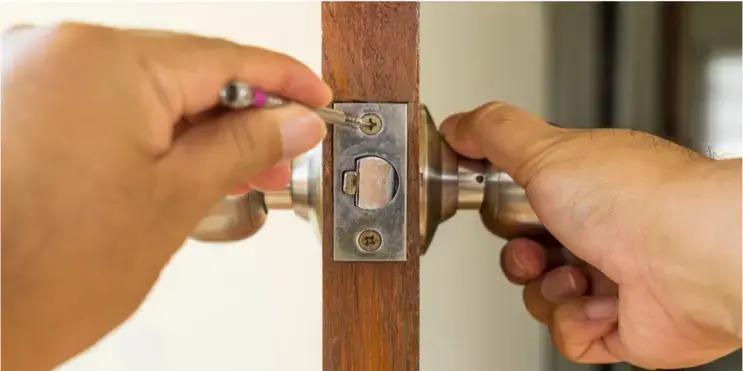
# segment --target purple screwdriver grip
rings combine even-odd
[[[267,100],[267,94],[263,91],[257,88],[252,88],[253,92],[253,106],[257,108],[261,108],[266,104]]]

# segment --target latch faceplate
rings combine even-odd
[[[408,105],[404,103],[336,103],[333,107],[349,114],[363,117],[370,125],[364,131],[335,124],[333,135],[334,261],[403,261],[407,260],[406,234],[408,143]]]
[[[228,197],[214,207],[192,232],[192,237],[202,241],[237,241],[251,236],[263,225],[268,209],[277,210],[293,209],[297,215],[309,221],[321,235],[333,231],[333,257],[337,261],[372,262],[376,261],[397,262],[407,260],[408,150],[408,104],[390,103],[338,103],[335,107],[354,115],[364,116],[369,124],[358,128],[335,125],[333,139],[332,197],[334,214],[332,224],[323,225],[324,204],[328,201],[323,198],[328,183],[323,183],[323,169],[327,169],[321,145],[292,162],[292,178],[289,186],[282,191],[260,194],[256,190],[238,197]],[[427,109],[423,105],[420,112],[419,155],[419,199],[412,203],[419,214],[420,252],[425,253],[439,225],[453,216],[459,210],[478,210],[485,226],[494,234],[505,239],[527,236],[539,236],[547,233],[527,199],[525,190],[509,176],[486,162],[459,157],[440,136]]]

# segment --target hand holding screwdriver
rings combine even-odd
[[[167,263],[195,226],[228,192],[244,186],[267,191],[284,189],[291,175],[287,162],[318,145],[328,128],[308,107],[324,107],[331,101],[331,90],[308,67],[287,56],[260,48],[240,45],[224,40],[169,32],[113,29],[98,25],[63,23],[47,26],[22,26],[3,33],[2,110],[2,370],[49,370],[80,353],[125,321],[138,309]],[[224,83],[233,78],[255,84],[301,104],[267,110],[244,110],[222,115],[210,115]]]
[[[234,109],[255,108],[273,108],[282,106],[291,102],[290,101],[274,95],[269,94],[259,89],[238,81],[232,81],[220,93],[220,102],[223,106]],[[339,110],[327,108],[319,108],[314,111],[325,121],[330,124],[345,125],[356,129],[363,126],[368,125],[360,117],[349,115]]]

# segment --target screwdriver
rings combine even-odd
[[[219,95],[220,104],[231,109],[258,108],[273,108],[282,106],[291,102],[275,95],[269,94],[259,89],[242,82],[236,81],[232,81],[225,86],[221,91]],[[358,128],[369,125],[360,117],[347,114],[339,110],[328,108],[319,108],[314,110],[325,122],[332,124],[349,126],[353,128]]]

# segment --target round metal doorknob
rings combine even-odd
[[[457,155],[439,134],[427,108],[421,105],[420,155],[420,236],[423,243],[421,252],[425,252],[433,239],[438,225],[449,219],[459,210],[479,210],[483,223],[490,232],[502,238],[511,238],[545,233],[544,228],[528,202],[524,189],[514,182],[510,176],[494,168],[486,161],[468,159]],[[278,192],[261,193],[254,190],[245,195],[226,198],[212,209],[209,215],[201,221],[192,234],[193,239],[205,241],[234,241],[250,237],[263,225],[268,210],[292,209],[296,214],[314,225],[316,232],[322,234],[322,144],[293,161],[291,182],[286,189]]]
[[[224,242],[241,240],[250,237],[260,229],[265,222],[268,210],[293,210],[295,214],[309,222],[313,225],[316,232],[322,232],[322,143],[316,147],[291,162],[291,180],[288,186],[280,191],[262,193],[258,191],[251,191],[243,195],[226,197],[221,203],[212,208],[207,216],[201,220],[190,236],[194,239],[207,242]]]
[[[507,174],[495,168],[487,160],[474,160],[457,155],[440,135],[430,114],[425,106],[421,106],[421,123],[420,140],[421,146],[420,163],[421,179],[420,202],[421,207],[420,224],[421,237],[423,242],[422,252],[426,251],[434,236],[438,225],[455,215],[457,210],[479,210],[482,222],[490,232],[502,238],[508,239],[520,236],[540,235],[547,232],[534,212],[526,196],[524,188],[519,185]]]
[[[267,214],[267,207],[265,201],[265,195],[260,192],[252,191],[240,196],[228,196],[210,210],[208,216],[201,220],[192,234],[193,238],[204,241],[233,241],[245,239],[256,233],[264,225]]]

